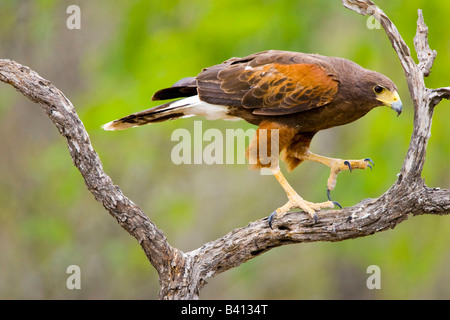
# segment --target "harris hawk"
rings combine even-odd
[[[383,105],[391,108],[400,114],[402,110],[402,104],[395,84],[384,75],[364,68],[349,60],[342,58],[286,51],[270,50],[257,53],[241,58],[232,58],[220,64],[203,69],[196,77],[183,78],[172,86],[158,91],[153,95],[152,100],[163,100],[181,98],[144,111],[138,112],[108,123],[102,127],[106,130],[119,130],[167,120],[190,116],[203,116],[207,119],[244,120],[258,127],[256,134],[249,146],[247,156],[256,155],[254,168],[268,167],[286,192],[289,201],[269,215],[269,226],[272,227],[272,221],[275,215],[283,215],[293,208],[300,208],[317,221],[316,211],[341,205],[331,200],[330,193],[335,187],[338,173],[345,170],[372,168],[373,162],[368,158],[357,160],[345,160],[320,156],[309,151],[310,143],[315,134],[321,130],[350,123],[362,117],[375,107]],[[318,162],[329,166],[331,170],[327,183],[327,193],[328,201],[320,203],[312,203],[301,198],[287,181],[280,170],[278,160],[281,151],[289,172],[306,160]],[[276,161],[269,162],[263,159],[258,149],[262,145],[266,144],[266,157],[270,155],[272,139],[268,137],[274,129],[278,132]],[[267,129],[266,134],[260,134]]]

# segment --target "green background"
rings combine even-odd
[[[377,108],[355,123],[321,132],[312,143],[312,152],[340,158],[372,158],[375,162],[374,170],[341,173],[333,197],[344,206],[351,206],[366,198],[376,198],[392,185],[402,165],[412,131],[413,111],[402,68],[383,30],[366,28],[367,18],[343,8],[340,1],[275,0],[255,1],[194,0],[168,1],[12,1],[0,1],[0,58],[10,58],[30,67],[63,91],[73,103],[90,136],[107,172],[128,197],[138,204],[166,235],[171,245],[187,252],[268,214],[286,202],[286,196],[275,179],[249,170],[247,165],[174,165],[169,154],[176,143],[170,140],[175,128],[193,129],[194,118],[166,122],[119,132],[105,132],[99,126],[116,118],[157,105],[149,99],[155,91],[187,76],[194,76],[203,68],[236,56],[242,56],[268,49],[289,50],[345,57],[388,76],[397,84],[404,104],[404,113],[399,117],[389,108]],[[85,188],[82,177],[72,163],[65,142],[42,110],[6,84],[0,84],[0,299],[155,299],[159,289],[157,275],[134,238],[126,233]],[[417,216],[391,230],[363,238],[335,243],[310,243],[276,248],[238,267],[209,280],[199,298],[208,299],[450,299],[449,220],[447,216]],[[383,1],[378,4],[394,22],[412,51],[418,8],[422,8],[430,30],[429,41],[438,54],[431,76],[425,81],[430,88],[449,86],[450,50],[450,2],[434,0]],[[450,188],[449,164],[450,146],[448,124],[450,105],[445,100],[436,108],[423,176],[428,187]],[[324,201],[329,168],[315,163],[305,163],[286,176],[298,193],[310,201]],[[71,3],[81,7],[81,30],[68,30],[66,9]],[[81,290],[68,290],[66,268],[74,264],[81,267]],[[381,290],[368,290],[366,268],[375,264],[381,268]],[[245,122],[203,121],[203,129],[216,128],[221,130],[253,127]]]

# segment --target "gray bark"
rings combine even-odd
[[[138,241],[150,262],[158,272],[161,289],[159,295],[160,299],[198,299],[200,290],[205,284],[207,279],[243,263],[273,248],[288,244],[319,241],[337,241],[366,236],[393,228],[411,216],[426,214],[444,215],[450,213],[450,189],[428,188],[421,177],[434,108],[441,100],[450,98],[450,87],[427,89],[423,79],[430,74],[436,52],[430,49],[427,39],[428,31],[420,11],[414,43],[420,64],[415,64],[409,49],[388,17],[369,0],[341,0],[346,7],[363,15],[372,14],[377,17],[385,30],[403,67],[414,106],[414,127],[406,157],[396,182],[382,195],[375,199],[366,199],[352,207],[318,213],[319,219],[316,224],[304,213],[290,213],[275,220],[273,230],[268,227],[267,218],[251,222],[247,226],[233,230],[224,236],[190,252],[183,252],[169,244],[164,234],[137,205],[127,198],[104,171],[100,159],[90,143],[90,139],[71,102],[52,84],[29,68],[11,60],[0,59],[0,80],[13,86],[21,93],[41,106],[62,135],[66,138],[71,158],[83,177],[87,187],[93,195],[117,221],[119,225]]]

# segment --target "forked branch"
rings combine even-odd
[[[406,45],[395,26],[384,13],[370,1],[356,0],[341,0],[345,6],[363,15],[372,14],[379,20],[399,57],[405,73],[414,107],[414,128],[409,148],[399,177],[392,187],[377,199],[367,199],[352,207],[318,213],[319,221],[314,224],[305,213],[293,213],[277,219],[273,230],[268,227],[267,218],[249,223],[246,227],[235,229],[226,235],[195,250],[185,253],[169,245],[163,232],[152,223],[140,208],[125,196],[104,171],[100,160],[92,146],[88,135],[71,102],[56,87],[29,68],[11,60],[0,59],[0,80],[13,86],[24,95],[41,106],[62,135],[66,138],[72,160],[82,175],[89,190],[94,196],[128,233],[135,237],[159,275],[161,288],[160,299],[196,299],[206,280],[276,247],[287,244],[318,241],[337,241],[366,236],[392,228],[407,219],[408,215],[435,214],[442,215],[450,213],[450,189],[428,188],[422,181],[421,174],[425,158],[425,151],[430,134],[433,109],[441,100],[450,98],[450,87],[431,89],[425,88],[424,77],[430,74],[436,52],[430,49],[427,38],[428,31],[420,10],[415,45],[420,64],[415,64]]]

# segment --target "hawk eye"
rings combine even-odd
[[[384,87],[378,85],[373,88],[374,92],[378,94],[382,93],[385,89]]]

